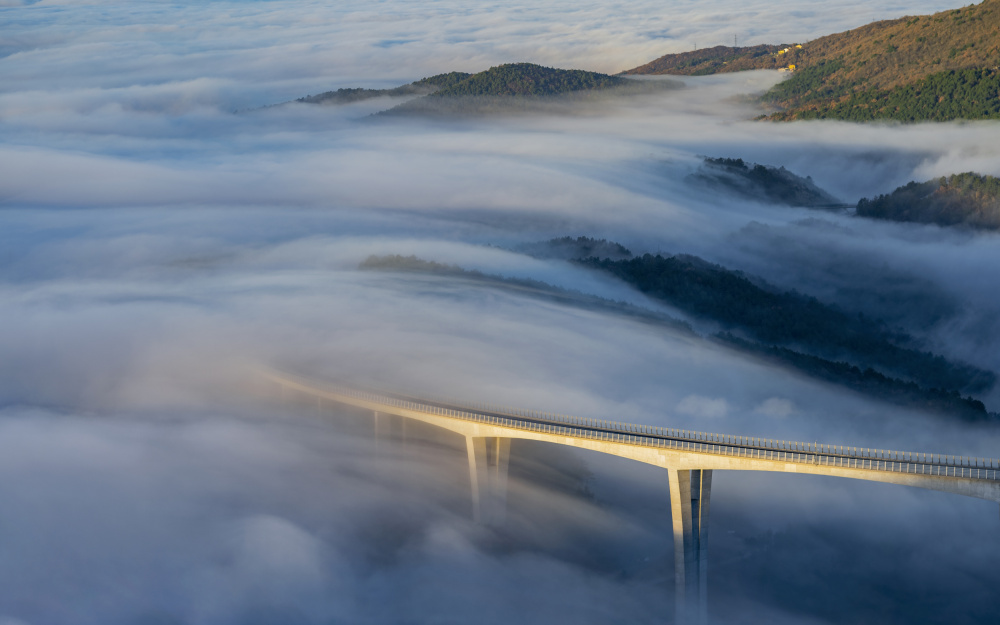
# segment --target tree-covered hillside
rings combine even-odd
[[[788,65],[787,58],[778,52],[786,48],[795,48],[792,44],[777,45],[767,44],[745,47],[717,46],[698,50],[666,55],[641,66],[622,72],[626,75],[691,75],[695,76],[760,69],[779,69]]]
[[[493,67],[456,82],[425,97],[411,99],[379,115],[407,115],[456,116],[545,111],[549,112],[572,113],[578,104],[602,100],[610,96],[632,95],[680,87],[679,83],[668,81],[641,81],[581,70],[567,70],[550,68],[528,63],[517,63]]]
[[[755,341],[805,352],[824,359],[845,360],[862,368],[876,368],[907,379],[921,386],[952,391],[977,392],[993,386],[995,375],[968,365],[952,363],[937,355],[911,348],[909,337],[891,332],[878,321],[848,314],[808,296],[768,288],[742,274],[691,256],[646,255],[618,261],[593,258],[582,261],[585,265],[612,273],[650,296],[660,299],[690,314],[716,321],[727,331],[737,332]]]
[[[453,72],[427,77],[412,83],[389,89],[343,88],[301,98],[295,102],[314,104],[342,104],[379,97],[430,96],[445,98],[474,97],[479,98],[517,96],[537,97],[552,96],[584,91],[595,91],[619,88],[637,84],[636,81],[589,71],[555,69],[529,63],[517,63],[497,66],[476,74]]]
[[[891,193],[871,199],[862,199],[857,206],[857,216],[896,221],[930,223],[945,226],[964,225],[976,228],[994,230],[1000,229],[1000,178],[968,172],[919,183],[913,182],[898,188]]]
[[[400,97],[416,95],[427,95],[444,88],[447,88],[467,78],[472,74],[461,72],[450,72],[429,77],[404,85],[389,89],[343,88],[297,99],[296,102],[311,104],[345,104],[380,97]]]
[[[466,80],[473,75],[465,72],[453,72],[446,73],[424,78],[411,84],[418,86],[430,86],[437,90],[450,88],[454,85]]]
[[[516,251],[538,258],[550,258],[568,260],[595,257],[618,260],[632,257],[632,252],[621,244],[603,239],[598,239],[582,236],[574,238],[568,236],[541,242],[523,244],[517,247]]]
[[[676,73],[712,73],[796,66],[790,77],[767,93],[764,100],[781,109],[772,119],[781,120],[825,118],[864,121],[885,119],[903,121],[1000,118],[997,70],[1000,65],[1000,0],[985,0],[979,4],[933,14],[880,21],[797,45],[724,48],[713,55],[689,53],[669,55],[626,73],[645,74]]]
[[[782,111],[771,115],[773,120],[800,119],[836,119],[859,122],[885,120],[905,122],[926,121],[948,121],[962,119],[1000,119],[1000,74],[997,70],[968,69],[964,70],[951,70],[931,75],[912,84],[899,86],[887,90],[873,89],[852,93],[840,99],[801,110]]]
[[[497,66],[475,74],[452,72],[429,77],[391,89],[340,89],[302,98],[296,102],[311,104],[344,104],[379,97],[394,97],[415,96],[378,114],[401,115],[412,114],[457,115],[534,110],[553,104],[567,104],[601,97],[605,94],[633,94],[680,87],[679,83],[667,81],[641,81],[581,70],[568,70],[551,68],[529,63],[515,63]]]
[[[550,68],[530,63],[515,63],[497,66],[470,76],[436,92],[434,97],[493,96],[550,96],[582,91],[610,89],[625,86],[631,82],[627,79],[583,70],[567,70]]]
[[[705,158],[703,167],[688,178],[693,182],[723,189],[750,199],[765,202],[804,207],[830,208],[843,206],[842,202],[813,183],[811,177],[800,177],[784,168],[745,162],[739,158]]]

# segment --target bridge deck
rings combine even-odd
[[[278,384],[319,397],[380,411],[418,418],[425,414],[439,424],[442,419],[512,431],[489,434],[525,438],[566,437],[579,440],[579,444],[562,440],[552,441],[590,448],[587,441],[626,446],[712,456],[716,461],[703,460],[700,464],[709,468],[821,473],[881,481],[897,481],[888,476],[860,476],[857,472],[961,479],[967,481],[994,483],[998,487],[962,493],[994,500],[1000,497],[1000,460],[928,453],[910,452],[823,444],[691,431],[577,417],[484,404],[422,399],[394,393],[379,392],[335,385],[318,383],[285,373],[268,372],[267,377]],[[781,468],[757,464],[753,461],[783,464]],[[644,461],[651,461],[631,454],[620,454]],[[745,460],[752,462],[733,463],[722,459]],[[450,429],[461,429],[456,422]],[[926,486],[942,490],[954,489]],[[653,464],[665,464],[654,459]],[[968,490],[960,487],[956,492]]]

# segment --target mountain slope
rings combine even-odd
[[[739,158],[705,158],[703,167],[687,178],[692,182],[715,189],[721,189],[740,196],[758,201],[801,207],[826,208],[844,208],[843,202],[817,186],[809,176],[801,177],[782,167],[776,167],[746,162]]]
[[[794,46],[785,46],[766,53],[777,46],[756,46],[752,48],[725,48],[696,57],[696,53],[668,55],[625,73],[630,74],[688,73],[701,74],[796,66],[796,71],[765,95],[765,100],[783,109],[773,119],[833,118],[858,120],[893,119],[905,121],[1000,118],[1000,0],[985,0],[980,4],[929,15],[877,22]]]
[[[734,332],[761,344],[793,350],[831,361],[847,361],[858,367],[881,370],[925,387],[953,391],[978,392],[991,388],[996,382],[996,374],[967,364],[951,362],[938,355],[915,348],[911,337],[888,329],[879,321],[851,314],[794,291],[782,291],[755,280],[745,274],[686,255],[666,256],[647,254],[621,260],[589,258],[579,261],[582,265],[608,272],[634,286],[651,297],[662,300],[689,314],[718,322],[726,332]]]
[[[346,104],[371,98],[418,96],[380,113],[454,115],[495,112],[537,108],[541,103],[554,101],[561,96],[567,101],[585,100],[604,94],[632,94],[681,87],[679,83],[668,81],[642,81],[582,70],[568,70],[551,68],[529,63],[513,63],[498,66],[473,74],[454,72],[433,76],[391,89],[340,89],[298,99],[296,102],[310,104]]]
[[[942,226],[963,225],[979,229],[992,230],[1000,229],[1000,179],[990,176],[983,176],[970,172],[918,183],[913,182],[898,188],[890,194],[879,196],[870,200],[862,198],[857,207],[857,216],[888,220],[938,224]]]
[[[387,89],[343,88],[297,99],[295,102],[311,104],[345,104],[380,97],[401,97],[413,95],[427,95],[439,90],[448,88],[472,75],[464,72],[450,72],[429,77],[398,87]]]
[[[513,63],[494,67],[467,77],[424,97],[412,99],[382,113],[389,115],[414,115],[455,116],[546,111],[569,112],[568,105],[602,99],[607,96],[630,95],[680,87],[679,83],[668,81],[643,81],[581,70],[568,70],[551,68],[529,63]]]
[[[691,75],[695,76],[760,69],[777,69],[787,66],[787,58],[778,51],[787,48],[794,48],[794,45],[759,45],[748,47],[734,47],[720,46],[676,54],[669,54],[641,66],[625,71],[622,75]]]
[[[516,63],[496,66],[485,71],[474,74],[434,93],[436,97],[493,96],[551,96],[580,91],[600,90],[621,87],[631,83],[628,79],[582,70],[567,70],[551,68],[529,63]]]

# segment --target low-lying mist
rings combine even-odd
[[[393,101],[257,108],[341,86],[391,86],[449,70],[477,71],[513,59],[613,73],[670,51],[725,43],[738,26],[751,41],[805,40],[864,18],[939,10],[939,3],[860,9],[861,4],[672,6],[635,2],[625,12],[598,5],[495,6],[393,2],[392,9],[338,3],[182,3],[176,7],[109,5],[104,18],[90,5],[39,3],[1,7],[21,33],[3,46],[0,114],[0,623],[552,623],[663,622],[673,609],[672,544],[666,476],[656,469],[592,454],[514,441],[507,524],[497,528],[472,524],[463,443],[419,426],[375,443],[368,415],[261,397],[250,391],[254,366],[273,366],[314,377],[618,421],[804,441],[995,457],[1000,434],[992,423],[975,424],[885,403],[783,369],[668,326],[442,275],[362,271],[358,266],[371,255],[402,255],[546,284],[671,315],[684,316],[613,278],[558,258],[534,258],[517,250],[562,235],[606,238],[641,253],[691,254],[901,328],[936,353],[1000,373],[1000,298],[990,268],[1000,265],[999,235],[866,220],[841,212],[772,205],[690,183],[705,157],[732,157],[786,168],[849,203],[916,180],[965,171],[1000,175],[1000,126],[991,123],[918,125],[780,124],[747,121],[760,113],[750,97],[781,79],[770,71],[682,79],[685,88],[594,102],[546,114],[374,118]],[[996,613],[996,504],[944,494],[820,477],[719,472],[714,478],[709,577],[712,618],[733,623],[985,622]],[[1000,411],[1000,389],[980,395],[990,411]]]

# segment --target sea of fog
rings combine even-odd
[[[901,408],[810,379],[665,327],[453,278],[360,271],[357,265],[373,254],[411,255],[674,313],[625,285],[562,261],[535,259],[513,251],[518,245],[569,235],[616,240],[637,253],[691,253],[904,328],[934,352],[1000,372],[1000,236],[862,220],[843,213],[766,205],[694,186],[686,179],[708,155],[785,166],[851,204],[910,181],[966,171],[1000,175],[1000,123],[901,126],[757,122],[752,98],[782,79],[776,71],[680,79],[682,88],[534,113],[458,119],[371,116],[395,103],[383,98],[343,106],[271,105],[338,87],[392,87],[433,74],[519,61],[616,73],[668,53],[715,45],[805,41],[877,19],[943,10],[943,2],[617,2],[199,2],[0,1],[0,624],[659,623],[671,620],[673,557],[666,475],[616,458],[514,442],[507,525],[493,529],[471,523],[463,443],[420,428],[377,451],[364,415],[274,403],[245,391],[248,370],[266,364],[310,375],[597,418],[775,438],[979,456],[999,456],[1000,430]],[[716,472],[712,505],[709,581],[713,623],[986,623],[1000,611],[996,504],[959,496],[820,477]],[[1000,390],[982,396],[989,410],[1000,411]]]

